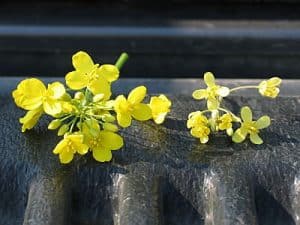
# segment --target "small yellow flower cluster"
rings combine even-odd
[[[116,99],[111,99],[111,83],[115,81],[119,78],[119,70],[128,58],[127,54],[123,53],[115,65],[106,64],[104,65],[95,64],[89,55],[86,52],[80,51],[72,56],[72,62],[75,70],[67,74],[65,78],[69,93],[63,84],[59,82],[55,82],[50,84],[46,87],[43,82],[38,79],[34,78],[25,79],[18,84],[17,89],[13,91],[12,95],[17,106],[28,111],[24,117],[19,119],[22,126],[22,132],[33,128],[44,113],[54,118],[48,125],[48,130],[53,130],[58,129],[57,136],[65,136],[54,149],[53,153],[59,155],[60,162],[64,164],[69,163],[73,160],[75,154],[84,155],[91,151],[94,159],[100,162],[106,162],[112,160],[112,155],[111,151],[120,149],[123,145],[123,138],[117,133],[119,129],[118,125],[124,128],[130,126],[133,119],[140,121],[145,121],[152,118],[156,124],[161,124],[170,110],[171,102],[167,97],[163,95],[151,97],[149,104],[143,103],[147,93],[146,87],[142,86],[137,87],[130,92],[127,98],[123,95],[117,96]]]
[[[214,76],[212,73],[208,72],[204,74],[204,81],[207,86],[207,89],[200,89],[193,92],[193,98],[197,100],[206,99],[207,101],[207,109],[202,111],[191,112],[188,117],[187,126],[190,130],[191,135],[200,139],[201,144],[207,143],[209,139],[209,135],[214,132],[222,131],[226,131],[227,135],[232,137],[233,142],[239,143],[245,140],[248,134],[249,134],[251,142],[255,144],[262,144],[263,140],[259,136],[259,130],[270,126],[270,118],[267,116],[263,116],[256,121],[253,121],[252,116],[252,110],[247,106],[241,108],[241,118],[233,113],[229,110],[221,106],[223,98],[229,95],[230,93],[241,89],[252,88],[258,89],[258,92],[263,96],[273,98],[277,97],[279,93],[279,86],[281,83],[281,79],[277,77],[270,78],[261,82],[256,86],[241,86],[230,89],[216,84]],[[234,132],[234,123],[240,124]],[[205,117],[207,113],[211,114],[210,118]]]

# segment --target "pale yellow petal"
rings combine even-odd
[[[217,94],[220,96],[225,97],[229,95],[230,91],[230,89],[226,87],[222,87],[224,86],[220,87],[217,91]]]
[[[271,78],[267,81],[270,86],[277,86],[281,84],[282,80],[278,77],[273,77]]]
[[[244,141],[246,137],[247,133],[246,133],[241,129],[239,129],[241,128],[237,129],[234,133],[232,137],[232,140],[236,143],[240,143]]]
[[[65,164],[69,163],[73,160],[74,154],[73,152],[69,151],[62,151],[59,155],[60,162],[63,164]]]
[[[270,122],[270,117],[268,116],[262,116],[262,117],[258,119],[255,123],[255,127],[258,129],[262,129],[267,127],[269,126],[271,121]]]
[[[73,90],[79,90],[85,88],[88,84],[88,76],[82,73],[76,71],[72,71],[67,74],[65,78],[67,86]]]
[[[205,137],[200,137],[200,142],[203,144],[207,143],[209,139],[209,137],[207,136],[203,136]]]
[[[49,99],[51,98],[47,98],[44,102],[43,105],[44,111],[49,115],[54,116],[62,112],[62,103],[60,101]]]
[[[132,112],[132,116],[137,120],[142,121],[148,120],[152,118],[152,113],[151,108],[146,104],[140,103],[136,105],[135,106]]]
[[[204,89],[198,89],[200,90],[195,90],[192,94],[193,98],[198,100],[203,99],[208,97],[207,91]]]
[[[241,111],[241,118],[242,118],[244,122],[251,122],[252,120],[252,113],[251,109],[247,106],[246,106],[242,108]]]
[[[141,102],[145,98],[147,90],[145,86],[140,86],[135,88],[129,93],[128,97],[128,101],[132,104],[137,104]]]
[[[33,128],[36,124],[41,116],[42,116],[43,112],[43,111],[42,107],[39,108],[34,110],[28,111],[24,117],[19,120],[21,124],[23,124],[22,128],[22,132],[25,132],[28,128],[28,130]]]
[[[253,133],[255,134],[250,134],[250,139],[252,143],[257,144],[262,144],[263,142],[263,141],[259,136],[257,133]]]
[[[63,84],[59,82],[55,82],[50,84],[49,83],[47,93],[49,93],[49,97],[50,96],[55,99],[59,99],[63,97],[65,93],[66,93],[65,88]]]
[[[204,80],[207,86],[210,87],[215,85],[215,79],[213,73],[209,72],[206,72],[204,75]]]

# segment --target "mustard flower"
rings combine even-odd
[[[259,137],[259,130],[268,127],[270,124],[270,119],[268,116],[264,116],[260,117],[257,121],[253,121],[252,118],[252,112],[250,108],[246,106],[241,109],[241,117],[243,121],[240,128],[235,131],[232,137],[232,140],[237,143],[244,141],[248,134],[250,135],[250,139],[252,143],[257,144],[262,144],[263,140]]]
[[[103,94],[105,100],[109,99],[111,95],[111,85],[110,83],[118,79],[119,75],[119,71],[117,67],[113,65],[107,64],[103,65],[99,67],[99,64],[95,64],[89,55],[86,52],[80,51],[73,55],[72,60],[73,65],[76,71],[69,72],[66,76],[66,82],[69,87],[74,90],[80,90],[86,87],[95,95],[99,94]]]
[[[62,112],[62,103],[61,99],[65,96],[65,90],[64,86],[60,82],[56,82],[49,84],[47,89],[41,81],[35,78],[29,78],[31,79],[26,79],[20,82],[15,91],[13,91],[13,97],[16,104],[20,107],[26,110],[36,110],[42,106],[44,111],[48,114],[53,116]]]
[[[129,93],[128,98],[127,100],[124,95],[121,95],[116,98],[114,105],[115,112],[117,113],[117,118],[118,124],[122,127],[127,127],[131,125],[132,117],[137,120],[141,121],[145,121],[151,119],[152,115],[151,109],[147,104],[141,103],[145,97],[147,89],[143,86],[139,86],[134,89]]]
[[[219,97],[223,97],[227,96],[230,92],[229,88],[222,86],[216,85],[214,75],[210,72],[206,72],[204,75],[204,81],[208,88],[204,89],[195,90],[192,95],[194,99],[200,100],[203,99],[207,99],[207,108],[211,110],[217,109],[219,106],[220,102]]]
[[[190,130],[191,135],[197,138],[199,138],[201,143],[203,144],[208,142],[209,138],[210,130],[208,126],[209,126],[208,119],[199,111],[194,112],[190,113],[188,118],[187,125],[188,128],[191,128],[191,132]]]
[[[259,87],[258,85],[259,93],[263,96],[264,96],[272,98],[276,98],[280,91],[279,87],[281,83],[282,80],[280,78],[276,77],[273,77],[267,80],[263,80],[265,81],[260,82]]]
[[[222,130],[226,130],[226,133],[230,136],[231,136],[233,132],[232,125],[233,120],[231,115],[228,113],[224,114],[218,119],[218,129]]]
[[[104,162],[109,161],[112,159],[112,155],[111,150],[116,150],[120,149],[123,145],[123,138],[119,135],[111,131],[105,130],[100,130],[100,126],[96,120],[90,119],[92,120],[86,120],[83,124],[82,131],[84,135],[84,143],[89,146],[89,147],[92,151],[94,159],[100,162]]]
[[[168,112],[170,112],[171,102],[165,95],[161,95],[157,97],[151,97],[150,103],[149,105],[151,109],[153,119],[156,124],[160,124],[163,123]]]
[[[59,154],[59,159],[62,164],[66,164],[72,161],[73,158],[75,153],[80,153],[78,154],[83,155],[87,153],[89,148],[86,144],[83,143],[84,138],[82,134],[76,133],[73,134],[65,135],[63,140],[59,142],[53,151],[54,154]]]

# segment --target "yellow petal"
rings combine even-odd
[[[84,137],[82,136],[84,135],[76,134],[72,134],[74,135],[70,135],[69,134],[68,139],[72,141],[72,144],[73,146],[79,154],[83,155],[87,153],[89,148],[87,145],[83,144]]]
[[[268,116],[264,116],[260,118],[255,122],[255,127],[258,129],[262,129],[268,127],[270,124],[270,117]]]
[[[78,72],[85,73],[89,73],[93,70],[95,65],[94,64],[93,60],[91,58],[87,53],[83,51],[80,51],[78,52],[72,56],[72,62],[74,67]]]
[[[59,155],[60,162],[63,164],[66,164],[71,162],[74,156],[74,153],[70,151],[62,151]]]
[[[49,98],[48,98],[44,101],[43,105],[44,111],[49,115],[54,116],[62,112],[62,103],[60,101],[51,99]]]
[[[268,82],[268,85],[273,86],[277,86],[281,84],[282,80],[278,77],[274,77],[270,78],[267,82]]]
[[[16,105],[26,110],[33,110],[38,108],[42,105],[43,97],[46,91],[46,88],[44,84],[40,80],[33,78],[29,78],[31,79],[26,79],[22,81],[18,84],[17,89],[12,93]]]
[[[48,85],[48,89],[47,92],[49,95],[50,96],[55,99],[59,99],[63,97],[66,92],[65,89],[64,85],[59,82],[55,82],[53,83]]]
[[[111,86],[109,82],[104,78],[103,77],[99,77],[97,80],[93,80],[88,86],[89,90],[95,95],[99,94],[103,94],[104,95],[103,98],[104,100],[108,100],[110,98],[111,94]]]
[[[135,106],[132,112],[132,116],[137,120],[142,121],[148,120],[152,118],[152,113],[151,108],[146,104],[140,103],[136,105]]]
[[[154,122],[157,124],[162,124],[164,121],[166,117],[167,113],[160,113],[154,116],[153,117]]]
[[[210,87],[215,85],[215,79],[213,73],[209,72],[206,72],[204,75],[204,80],[207,86]]]
[[[28,130],[33,128],[36,124],[43,113],[43,111],[42,107],[39,108],[34,110],[28,111],[24,117],[19,120],[21,124],[23,124],[22,128],[22,132],[25,132],[27,128]]]
[[[112,82],[118,79],[119,77],[119,71],[117,67],[113,65],[106,64],[101,66],[100,67],[97,71],[97,75],[98,73],[99,75],[104,77],[107,81]]]
[[[60,154],[63,150],[67,148],[67,146],[68,142],[64,139],[62,140],[58,143],[53,151],[54,154]]]
[[[240,143],[244,141],[246,137],[247,133],[243,131],[243,130],[239,128],[240,129],[237,129],[234,133],[232,137],[232,140],[236,143]]]
[[[252,120],[252,113],[251,109],[247,106],[246,106],[242,108],[241,111],[241,116],[244,122],[251,122]]]
[[[88,84],[88,76],[82,73],[76,71],[72,71],[67,74],[65,78],[67,86],[73,90],[79,90],[85,88]]]
[[[250,139],[252,143],[257,144],[262,144],[263,142],[263,141],[259,136],[257,133],[252,133],[254,134],[250,134]]]
[[[121,127],[125,128],[131,125],[131,121],[132,121],[131,115],[128,113],[118,113],[117,115],[117,119],[118,123]]]
[[[96,161],[102,162],[106,162],[111,160],[112,158],[112,154],[110,150],[106,148],[102,147],[97,147],[99,148],[93,149],[93,156]]]
[[[135,88],[129,93],[128,97],[128,101],[132,104],[135,105],[133,104],[137,104],[139,103],[145,98],[147,90],[145,86],[140,86]]]
[[[195,90],[192,95],[194,99],[200,100],[201,99],[207,98],[208,96],[207,91],[204,89],[198,89],[200,90]]]
[[[119,135],[115,133],[108,131],[101,131],[99,135],[99,138],[101,142],[101,146],[102,145],[106,147],[111,150],[116,150],[120,149],[123,145],[123,138]]]

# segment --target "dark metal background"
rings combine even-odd
[[[127,51],[131,57],[122,74],[123,77],[198,77],[208,70],[217,73],[218,77],[229,78],[233,77],[246,78],[258,78],[278,75],[284,78],[298,78],[300,57],[300,0],[286,1],[273,0],[265,1],[244,0],[212,1],[142,1],[129,0],[125,1],[10,1],[0,2],[0,74],[7,76],[58,76],[63,77],[71,69],[71,55],[79,50],[86,50],[94,57],[97,62],[104,63],[114,62],[121,51]]]

